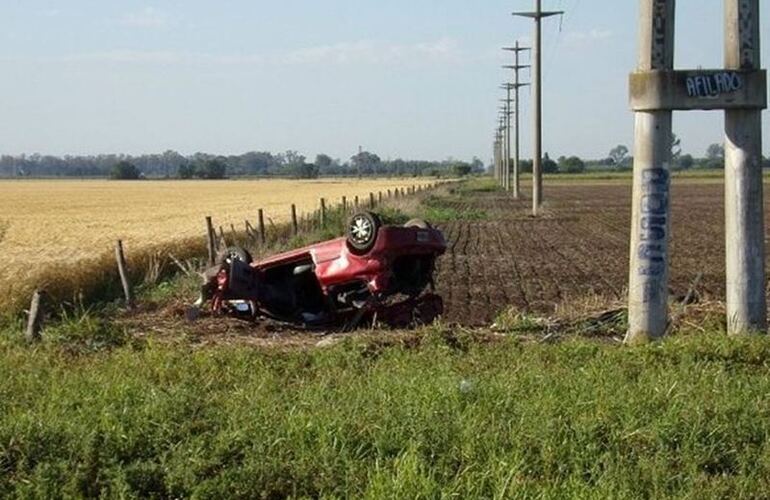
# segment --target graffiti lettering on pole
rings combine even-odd
[[[641,264],[638,270],[639,276],[660,277],[665,272],[666,260],[666,238],[669,198],[669,174],[666,169],[655,168],[642,171],[642,181],[644,193],[641,202],[641,223],[640,242],[637,248],[638,257]]]
[[[666,44],[667,22],[666,14],[667,10],[667,0],[655,0],[653,7],[652,20],[651,69],[663,69],[666,65]]]
[[[744,85],[744,81],[742,75],[736,72],[725,71],[711,74],[704,74],[688,76],[686,80],[687,93],[689,97],[696,98],[716,98],[722,95],[737,92],[743,89]]]
[[[755,65],[755,53],[756,49],[754,39],[754,24],[752,2],[749,0],[740,0],[738,18],[739,16],[739,35],[740,65],[741,69],[752,69]]]

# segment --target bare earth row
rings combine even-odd
[[[588,298],[612,301],[623,300],[627,286],[631,189],[628,183],[576,184],[546,187],[546,213],[536,220],[529,216],[530,199],[514,200],[507,194],[498,192],[480,192],[452,203],[458,211],[483,209],[488,217],[483,220],[471,221],[458,220],[440,225],[449,241],[449,249],[438,265],[437,286],[445,301],[445,320],[471,326],[490,324],[499,312],[509,306],[525,311],[546,314],[567,303]],[[675,296],[685,294],[696,276],[703,272],[697,291],[703,298],[724,299],[724,220],[723,186],[718,183],[684,179],[675,181],[672,187],[672,227],[670,292]]]

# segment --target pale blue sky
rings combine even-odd
[[[508,76],[499,66],[509,61],[499,47],[531,37],[532,21],[511,17],[510,11],[531,9],[531,0],[281,0],[182,0],[107,1],[101,0],[0,0],[0,155],[38,152],[46,154],[143,153],[173,149],[183,152],[239,153],[249,150],[297,150],[311,157],[321,151],[346,160],[361,145],[385,158],[431,159],[489,157],[500,84]],[[627,106],[627,75],[636,62],[637,0],[544,0],[544,8],[567,10],[565,17],[544,21],[545,150],[555,157],[565,153],[598,158],[619,142],[631,146],[633,120]],[[722,66],[722,0],[678,0],[677,67]],[[686,151],[701,155],[709,143],[721,141],[721,112],[677,113],[674,125]],[[522,98],[523,152],[529,154],[530,98],[526,90]],[[770,42],[770,10],[763,4],[762,23],[766,47]],[[770,125],[765,112],[763,132],[766,152]],[[768,67],[768,55],[763,50],[763,66]]]

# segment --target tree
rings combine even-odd
[[[379,156],[373,153],[366,151],[361,151],[361,152],[351,157],[351,167],[357,172],[359,176],[364,175],[372,174],[376,173],[381,163],[381,160]]]
[[[463,177],[471,173],[472,168],[470,164],[462,162],[457,162],[453,167],[453,174],[459,177]]]
[[[297,165],[293,175],[296,177],[309,179],[318,177],[319,170],[317,164],[303,162],[301,165]]]
[[[720,169],[724,168],[724,159],[725,153],[723,144],[714,143],[714,144],[709,145],[706,151],[706,167],[709,168]]]
[[[568,158],[561,157],[558,166],[558,171],[565,173],[581,173],[585,171],[585,164],[583,160],[576,156],[572,156]]]
[[[706,157],[709,159],[724,159],[725,153],[724,146],[715,142],[714,144],[709,145],[706,151]]]
[[[165,177],[170,177],[174,171],[178,171],[180,166],[186,163],[186,159],[182,155],[175,151],[171,150],[166,150],[160,157],[156,159],[155,164],[162,172]]]
[[[484,164],[482,160],[477,157],[473,157],[472,161],[471,162],[471,172],[474,173],[483,173],[484,171]]]
[[[137,167],[131,163],[127,161],[120,161],[113,166],[111,170],[110,177],[117,180],[135,180],[140,178],[141,174]]]
[[[681,140],[676,134],[672,133],[670,141],[671,157],[674,164],[678,159],[681,154],[682,149],[681,148]]]
[[[204,179],[225,179],[227,167],[224,162],[218,159],[208,159],[203,162],[203,164],[195,169],[197,176]]]
[[[178,166],[177,170],[177,174],[180,179],[191,179],[195,176],[196,172],[195,166],[190,163],[183,163]]]
[[[329,169],[333,163],[333,159],[329,156],[325,154],[317,154],[315,161],[315,165],[319,170],[324,171]]]
[[[694,164],[694,159],[692,155],[688,154],[683,154],[679,159],[677,163],[678,168],[685,170],[692,168]]]
[[[558,167],[557,163],[550,159],[549,154],[546,152],[542,161],[542,173],[554,173],[558,172]]]
[[[612,164],[619,167],[623,165],[626,160],[628,156],[629,150],[625,145],[618,145],[609,151],[609,159],[611,160]]]
[[[303,170],[306,158],[305,156],[293,150],[287,150],[283,155],[284,165],[289,174],[295,176],[299,176]]]

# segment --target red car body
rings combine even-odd
[[[356,323],[367,315],[377,314],[380,319],[398,324],[403,322],[417,310],[423,318],[440,314],[443,306],[439,297],[431,294],[421,294],[432,282],[435,259],[446,251],[446,244],[442,232],[426,225],[421,227],[382,226],[377,228],[373,246],[365,252],[353,248],[347,238],[342,237],[279,254],[256,262],[234,259],[221,265],[210,283],[212,308],[215,313],[232,313],[254,317],[264,316],[305,325],[324,324],[343,321]]]

